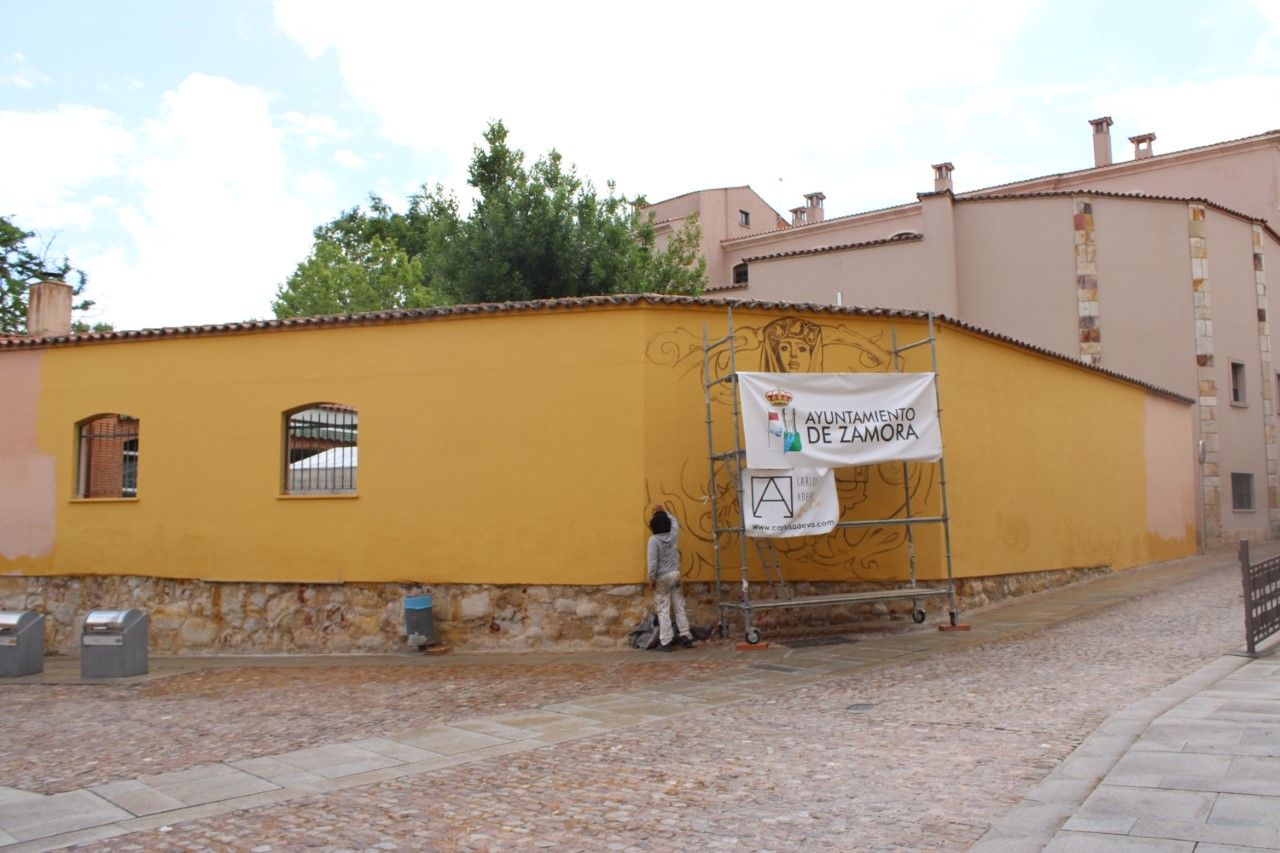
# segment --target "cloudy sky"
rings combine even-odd
[[[488,121],[502,118],[515,144],[531,155],[557,147],[587,178],[656,200],[703,187],[750,184],[781,212],[801,202],[803,192],[825,191],[828,217],[899,203],[932,186],[930,163],[952,160],[957,191],[1092,165],[1088,118],[1111,114],[1117,160],[1131,156],[1126,137],[1155,131],[1157,154],[1280,128],[1280,0],[1087,0],[1027,2],[650,3],[493,2],[449,5],[417,2],[300,0],[41,0],[0,0],[0,211],[89,274],[96,319],[129,328],[268,318],[273,292],[310,249],[312,229],[375,192],[397,205],[420,184],[440,182],[464,195],[466,165]]]

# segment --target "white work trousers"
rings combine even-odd
[[[654,603],[659,622],[659,640],[664,645],[670,644],[673,640],[671,612],[674,608],[676,626],[681,637],[692,639],[681,584],[681,575],[677,572],[670,572],[656,577],[654,592]]]

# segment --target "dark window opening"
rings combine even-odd
[[[1232,509],[1239,511],[1249,511],[1254,509],[1253,494],[1253,475],[1246,473],[1231,473]]]
[[[732,272],[733,276],[732,280],[734,284],[748,284],[748,267],[746,263],[742,263],[734,266]]]
[[[1238,405],[1244,405],[1246,402],[1245,389],[1245,366],[1242,362],[1231,361],[1230,367],[1231,403]]]
[[[750,211],[740,210],[738,220],[740,225],[746,227],[750,227]]]

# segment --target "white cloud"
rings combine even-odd
[[[557,146],[588,175],[599,181],[618,176],[626,191],[646,190],[653,198],[702,186],[740,183],[762,167],[776,172],[806,148],[851,159],[915,117],[920,93],[938,86],[993,81],[1004,45],[1017,33],[1034,4],[1015,2],[959,5],[943,2],[875,5],[815,1],[781,14],[776,4],[761,2],[687,4],[674,15],[637,11],[622,20],[610,4],[575,2],[463,4],[372,2],[357,7],[334,0],[278,0],[275,13],[283,31],[315,58],[332,52],[349,93],[378,117],[389,141],[448,157],[448,173],[433,177],[459,189],[473,147],[488,120],[502,117],[513,132],[512,143],[535,155]],[[957,61],[955,45],[964,45],[963,61]]]
[[[348,149],[342,149],[334,153],[333,158],[334,161],[345,168],[357,170],[365,168],[367,163],[364,159],[354,152]]]
[[[0,213],[17,216],[24,227],[44,229],[87,225],[94,220],[94,206],[85,204],[80,198],[81,191],[94,182],[121,174],[123,160],[135,147],[135,138],[114,114],[95,108],[65,104],[53,111],[32,113],[0,111],[0,139],[4,140],[6,159],[23,167],[0,170],[0,195],[5,207]]]
[[[1274,115],[1261,115],[1256,105],[1280,103],[1280,78],[1257,75],[1244,75],[1201,81],[1189,81],[1161,87],[1134,87],[1115,91],[1093,102],[1100,115],[1109,110],[1124,127],[1113,128],[1113,138],[1120,140],[1116,149],[1117,159],[1126,159],[1123,147],[1128,136],[1149,132],[1156,132],[1155,153],[1159,154],[1256,134],[1272,129],[1277,123]]]
[[[286,185],[288,168],[281,144],[282,132],[273,125],[267,98],[260,90],[222,78],[193,74],[164,96],[160,117],[145,124],[142,132],[144,152],[132,165],[129,175],[140,191],[139,200],[118,212],[135,250],[125,256],[110,251],[92,260],[103,267],[93,269],[96,296],[112,320],[126,327],[218,322],[268,315],[272,291],[309,247],[314,215],[305,203],[289,194]],[[113,300],[129,308],[112,309]]]
[[[291,134],[301,136],[306,146],[312,148],[350,138],[353,134],[344,128],[331,116],[319,114],[308,115],[294,111],[284,113],[281,117],[285,130]]]

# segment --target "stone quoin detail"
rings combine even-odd
[[[1201,476],[1204,517],[1204,544],[1211,546],[1223,544],[1222,493],[1220,466],[1220,436],[1218,418],[1217,376],[1215,367],[1211,293],[1206,233],[1206,209],[1203,204],[1188,204],[1188,232],[1193,300],[1198,389],[1197,394],[1200,414]]]
[[[1092,198],[1080,196],[1073,199],[1073,220],[1075,264],[1078,310],[1079,352],[1081,361],[1091,365],[1099,365],[1102,359],[1102,351],[1098,296],[1098,283]]]
[[[1267,477],[1267,495],[1271,536],[1280,535],[1280,451],[1277,447],[1276,424],[1276,390],[1277,380],[1274,370],[1270,344],[1268,299],[1264,251],[1264,236],[1262,224],[1255,223],[1252,227],[1253,267],[1256,290],[1262,379],[1261,386],[1264,409],[1264,436]]]

